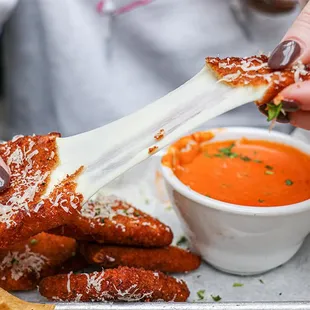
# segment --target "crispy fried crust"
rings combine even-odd
[[[164,272],[174,273],[191,271],[197,269],[200,265],[201,261],[200,257],[183,249],[172,246],[161,248],[154,248],[146,249],[130,247],[108,246],[86,243],[80,244],[80,250],[88,262],[92,264],[97,264],[104,268],[112,268],[120,266],[125,266],[139,268],[143,268],[147,270],[158,270]]]
[[[116,269],[110,269],[100,272],[96,272],[89,274],[70,274],[48,277],[42,280],[39,286],[40,294],[50,300],[73,301],[81,301],[85,302],[90,301],[172,301],[181,302],[186,301],[189,295],[189,291],[184,281],[175,279],[160,272],[155,272],[132,268],[124,267],[120,267]]]
[[[81,216],[76,217],[71,225],[66,225],[50,231],[51,233],[74,237],[76,240],[95,241],[99,243],[148,247],[161,247],[170,245],[173,238],[172,230],[158,220],[135,208],[131,205],[112,196],[107,197],[99,197],[95,200],[84,205],[81,212]]]
[[[58,159],[56,141],[60,134],[52,134],[44,136],[32,136],[18,137],[0,145],[0,155],[8,165],[11,171],[11,175],[10,186],[5,191],[0,193],[0,248],[6,249],[17,243],[27,240],[30,237],[42,232],[65,224],[71,221],[79,211],[80,203],[84,198],[80,195],[75,193],[75,189],[76,185],[74,181],[75,175],[70,176],[61,183],[56,186],[53,191],[48,197],[43,197],[48,185],[51,174],[58,164]]]
[[[64,262],[65,263],[61,265],[57,272],[58,274],[62,274],[72,272],[82,271],[90,265],[86,260],[83,255],[78,252],[77,253],[71,257],[71,258]]]
[[[77,245],[75,240],[70,238],[52,235],[45,233],[41,233],[20,244],[16,245],[8,250],[0,250],[0,286],[6,290],[10,291],[21,290],[30,290],[35,288],[38,284],[41,278],[57,273],[61,265],[67,260],[72,257],[72,253],[76,252]]]
[[[267,90],[262,99],[257,102],[258,106],[272,101],[276,97],[278,93],[286,87],[296,82],[302,81],[310,79],[310,72],[308,68],[300,63],[296,64],[291,68],[285,69],[281,71],[273,71],[268,66],[268,57],[264,55],[254,56],[242,58],[234,57],[229,57],[221,59],[217,57],[206,57],[206,66],[215,74],[218,79],[227,84],[234,87],[239,87],[250,86],[254,87],[267,86]]]

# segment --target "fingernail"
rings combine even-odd
[[[266,107],[267,109],[267,104],[262,104],[264,105],[260,105],[258,108],[258,109],[263,115],[268,116],[268,113]]]
[[[301,48],[299,44],[295,41],[291,40],[287,40],[282,42],[275,48],[270,57],[268,61],[268,65],[271,69],[276,70],[280,70],[285,68],[289,66],[295,62],[298,59],[301,54]]]
[[[282,113],[280,113],[277,118],[276,121],[279,123],[285,124],[290,122],[289,116],[290,115],[286,113],[285,115]]]
[[[295,112],[299,110],[300,109],[300,105],[297,101],[291,100],[282,100],[281,102],[282,106],[282,109],[286,112]]]
[[[0,166],[0,191],[1,191],[5,190],[8,186],[10,181],[10,177],[8,173],[4,168]]]

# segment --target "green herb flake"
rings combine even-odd
[[[128,215],[128,211],[125,209],[121,211],[126,215]]]
[[[211,196],[206,194],[205,195],[206,197],[211,198]]]
[[[233,143],[228,147],[224,148],[220,148],[219,151],[221,153],[227,155],[225,156],[229,156],[232,152],[232,148],[236,145]]]
[[[11,261],[12,266],[13,264],[18,262],[14,257]]]
[[[264,284],[264,281],[261,279],[259,279],[259,282],[263,284]]]
[[[135,211],[134,214],[134,216],[139,217],[140,215],[141,214],[137,211]]]
[[[149,199],[146,198],[145,200],[145,204],[149,204],[150,203]]]
[[[173,210],[173,209],[171,205],[168,206],[164,209],[167,211],[169,211]]]
[[[101,218],[100,221],[101,223],[105,223],[105,218]]]
[[[185,236],[181,236],[179,240],[178,240],[176,244],[178,245],[176,246],[180,246],[186,244],[188,241],[186,237]]]
[[[233,287],[243,287],[244,285],[244,284],[236,282],[234,284],[233,282]]]
[[[281,112],[282,108],[282,103],[281,103],[278,105],[272,104],[274,103],[271,103],[267,104],[268,109],[267,112],[268,112],[268,116],[267,121],[271,121],[275,119],[277,119],[277,118]]]
[[[268,170],[273,170],[273,167],[269,165],[265,165],[265,168]]]
[[[227,157],[231,158],[235,158],[238,157],[238,154],[236,153],[232,153]]]
[[[204,156],[208,158],[211,158],[211,155],[206,152],[205,154],[204,152]]]
[[[33,245],[34,245],[38,243],[38,240],[36,239],[31,239],[30,244]]]
[[[262,160],[254,159],[253,161],[256,163],[262,163]]]
[[[286,181],[285,179],[285,184],[288,186],[292,186],[294,184],[292,180],[288,179]]]
[[[260,203],[262,203],[266,200],[260,199],[258,199],[259,204]]]
[[[197,293],[197,295],[199,299],[200,300],[204,299],[205,290],[199,290]]]
[[[96,208],[95,211],[95,216],[99,216],[101,212],[100,208]]]
[[[218,294],[217,296],[211,295],[212,299],[216,302],[218,302],[222,299]]]
[[[273,175],[274,173],[274,172],[270,170],[266,170],[265,173],[267,175]]]
[[[251,158],[247,156],[240,155],[240,159],[246,162],[250,162],[251,160]]]

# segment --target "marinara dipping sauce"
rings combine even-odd
[[[289,145],[263,140],[249,140],[244,138],[237,140],[218,141],[212,142],[213,134],[209,132],[199,132],[182,138],[172,145],[162,160],[163,164],[171,168],[178,179],[193,190],[201,194],[214,199],[229,203],[247,206],[260,206],[265,207],[289,205],[310,199],[310,156]]]

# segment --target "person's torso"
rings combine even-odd
[[[133,112],[181,85],[199,71],[204,64],[204,59],[206,55],[235,56],[254,55],[260,50],[268,52],[277,44],[295,17],[297,13],[278,17],[253,14],[248,29],[251,34],[251,40],[247,39],[230,10],[229,2],[225,0],[155,0],[150,4],[136,9],[130,12],[113,17],[111,25],[111,37],[107,38],[108,17],[98,13],[96,9],[97,0],[46,0],[42,1],[28,0],[21,0],[6,28],[6,48],[8,92],[8,110],[7,119],[9,127],[8,136],[20,133],[27,134],[59,131],[65,135],[70,135],[95,128]],[[247,105],[206,123],[207,127],[233,125],[267,127],[266,119],[257,112],[254,105]],[[130,1],[115,0],[116,7],[120,7]],[[280,126],[280,130],[289,131],[290,126]]]

